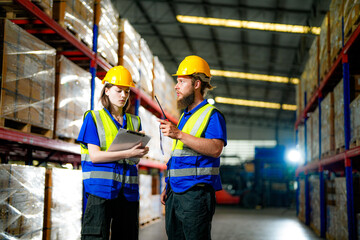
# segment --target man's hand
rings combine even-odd
[[[160,128],[162,132],[164,135],[169,137],[173,139],[180,139],[181,137],[182,131],[181,131],[172,123],[166,120],[163,120],[159,119],[158,121],[161,123]]]
[[[161,194],[161,199],[160,197],[161,200],[161,202],[164,206],[165,204],[165,202],[167,197],[166,192],[166,187]]]

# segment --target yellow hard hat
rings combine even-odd
[[[103,85],[106,82],[116,85],[130,87],[135,87],[135,85],[133,81],[130,73],[125,67],[121,66],[116,66],[112,68],[106,73],[106,74],[103,80],[102,81]]]
[[[187,56],[180,64],[176,73],[177,74],[173,74],[173,76],[190,75],[194,74],[195,73],[203,73],[208,77],[210,78],[211,76],[210,72],[210,68],[208,64],[203,58],[193,55],[189,56]]]

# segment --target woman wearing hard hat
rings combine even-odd
[[[81,161],[83,174],[84,192],[84,211],[82,229],[81,234],[83,239],[109,239],[111,232],[111,239],[138,239],[139,227],[139,194],[137,161],[133,159],[139,158],[145,155],[149,151],[148,147],[142,147],[141,143],[133,148],[127,150],[107,152],[118,131],[119,128],[136,131],[141,131],[141,125],[140,118],[125,112],[129,105],[130,87],[135,87],[131,75],[127,69],[122,66],[116,66],[109,70],[102,82],[105,84],[101,92],[100,100],[104,108],[98,111],[90,111],[86,112],[83,124],[79,134],[78,140],[81,144]]]

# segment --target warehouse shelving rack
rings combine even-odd
[[[325,214],[326,210],[325,203],[325,191],[324,170],[344,169],[346,177],[347,204],[348,226],[348,239],[352,240],[356,238],[355,233],[356,231],[354,211],[353,177],[353,166],[359,166],[360,146],[350,149],[350,63],[355,60],[355,55],[360,51],[360,25],[358,26],[345,45],[344,43],[344,18],[342,18],[342,37],[343,47],[337,58],[315,92],[311,97],[308,103],[306,103],[306,91],[305,94],[305,109],[300,113],[295,125],[296,133],[298,133],[297,129],[300,124],[304,124],[305,131],[305,165],[300,167],[296,171],[296,176],[299,184],[299,175],[303,173],[305,184],[305,224],[309,225],[310,221],[309,181],[308,177],[310,172],[318,172],[320,185],[320,236],[325,237],[326,228],[325,223]],[[307,133],[306,129],[308,114],[318,107],[319,113],[319,136],[321,136],[321,102],[324,96],[330,92],[339,81],[342,76],[343,79],[344,95],[344,113],[345,147],[345,151],[325,158],[321,158],[321,137],[319,137],[319,161],[312,162],[308,163],[307,154]]]
[[[29,33],[39,35],[46,35],[55,36],[63,42],[67,44],[70,49],[62,51],[59,53],[66,56],[71,60],[75,62],[80,61],[90,62],[90,72],[92,76],[91,95],[91,108],[93,108],[94,91],[95,83],[95,77],[97,76],[101,78],[112,66],[101,57],[97,55],[97,43],[98,27],[95,19],[94,30],[94,42],[92,50],[50,17],[42,10],[29,0],[12,0],[17,4],[27,13],[36,19],[11,19],[12,22],[21,26]],[[0,142],[4,143],[2,147],[13,147],[20,151],[28,157],[26,163],[30,164],[32,157],[32,152],[35,148],[48,155],[42,159],[51,160],[64,163],[71,163],[75,166],[80,165],[80,150],[77,144],[55,139],[50,139],[45,137],[18,131],[6,128],[0,127]],[[145,94],[142,90],[135,88],[130,89],[135,96],[137,109],[141,105],[160,118],[162,113],[160,108],[155,101]],[[140,166],[147,168],[155,168],[161,170],[166,169],[166,165],[162,163],[147,159],[141,159]],[[177,123],[177,119],[165,111],[165,113],[168,119],[173,123]],[[97,66],[101,68],[97,74]],[[33,26],[29,28],[25,28],[25,26]],[[97,0],[97,7],[100,7]],[[3,156],[6,160],[8,156]],[[49,45],[52,45],[50,41]]]

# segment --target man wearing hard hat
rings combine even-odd
[[[173,139],[172,153],[167,165],[166,187],[161,195],[161,202],[166,206],[166,231],[169,239],[184,239],[188,240],[211,239],[211,224],[213,215],[215,211],[215,192],[222,189],[219,172],[220,164],[220,154],[227,143],[226,126],[223,114],[204,99],[207,91],[213,89],[210,83],[211,77],[209,65],[205,60],[197,56],[187,56],[180,64],[176,74],[177,78],[176,91],[178,108],[184,109],[177,126],[166,120],[160,120],[163,134]]]

